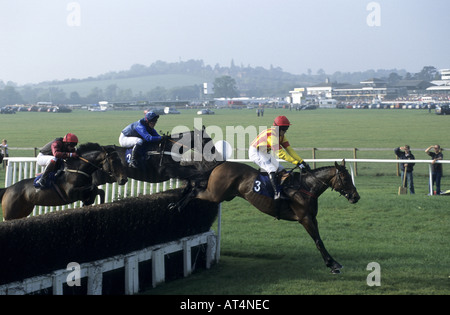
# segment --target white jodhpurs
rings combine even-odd
[[[40,166],[47,166],[52,160],[55,161],[57,160],[56,157],[55,157],[51,155],[45,155],[41,153],[39,153],[37,157],[37,164]]]
[[[276,172],[283,170],[285,168],[277,161],[277,157],[269,153],[261,151],[256,148],[252,146],[250,146],[248,151],[249,155],[249,159],[253,161],[255,163],[262,169],[269,173]]]
[[[141,145],[142,143],[143,145],[143,139],[142,139],[138,137],[128,137],[121,133],[119,137],[119,142],[120,146],[128,148],[130,147],[134,147],[137,144]]]

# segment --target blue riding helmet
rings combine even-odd
[[[152,120],[160,118],[158,117],[160,116],[152,111],[148,111],[145,115],[145,120],[148,122]]]

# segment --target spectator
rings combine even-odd
[[[400,163],[401,175],[401,181],[403,184],[404,178],[405,175],[406,177],[406,182],[405,182],[407,187],[409,186],[410,191],[411,195],[415,193],[413,179],[413,170],[415,163]],[[394,151],[398,158],[402,160],[415,160],[414,156],[410,150],[410,146],[408,145],[403,146],[405,147],[397,147]]]
[[[5,157],[9,157],[9,153],[7,141],[6,139],[3,139],[1,144],[0,145],[1,152],[0,153],[2,157],[1,158],[0,163]],[[5,166],[4,164],[3,168]]]
[[[442,151],[439,144],[438,146],[437,144],[429,147],[425,150],[425,154],[426,152],[432,159],[432,186],[430,189],[431,192],[433,189],[434,185],[436,185],[436,189],[434,192],[435,195],[440,195],[441,191],[440,185],[442,176],[442,164],[438,163],[436,163],[436,161],[441,160],[443,160],[443,156]],[[429,151],[434,148],[434,152]]]
[[[0,143],[1,153],[2,153],[4,157],[9,157],[9,154],[7,140],[5,139],[3,139],[1,145]]]

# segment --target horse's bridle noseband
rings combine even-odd
[[[330,179],[330,182],[335,178],[337,177],[339,179],[339,183],[342,188],[343,189],[339,189],[339,190],[334,187],[334,183],[337,181],[335,179],[333,185],[329,185],[330,188],[331,186],[331,189],[337,191],[342,196],[343,196],[348,199],[351,199],[353,195],[351,194],[353,193],[348,193],[344,191],[344,183],[341,177],[340,175],[339,177],[339,170],[340,169],[336,168],[336,172],[334,177]]]
[[[312,172],[308,172],[314,179],[318,181],[323,185],[327,187],[329,187],[333,190],[337,191],[340,195],[346,197],[344,198],[350,199],[353,195],[344,191],[344,188],[338,190],[335,186],[336,181],[335,177],[339,179],[339,183],[341,187],[344,187],[344,183],[340,175],[339,170],[336,166],[336,172],[334,176],[329,180],[329,183],[326,183],[320,179],[315,176]]]

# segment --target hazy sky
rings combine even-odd
[[[414,74],[428,64],[437,68],[450,68],[450,0],[191,0],[0,0],[0,80],[24,84],[56,79],[83,78],[111,71],[127,70],[134,64],[149,65],[158,60],[172,62],[201,59],[208,65],[230,66],[232,58],[236,65],[269,67],[274,66],[295,74],[306,73],[310,68],[313,74],[322,68],[326,73],[362,71],[370,69],[404,69]]]

